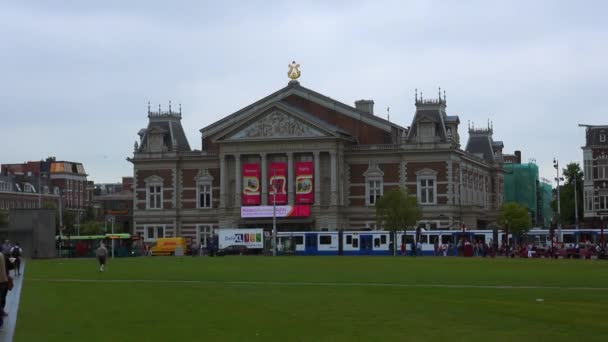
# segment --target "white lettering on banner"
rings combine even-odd
[[[273,206],[256,206],[248,207],[244,206],[246,207],[241,207],[241,218],[262,218],[273,217]],[[293,209],[293,207],[289,205],[285,206],[276,206],[276,217],[288,217],[290,213]]]

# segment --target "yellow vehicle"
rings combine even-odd
[[[151,246],[150,250],[152,256],[165,255],[174,255],[177,247],[181,247],[182,251],[182,255],[185,255],[186,251],[186,242],[185,238],[181,237],[176,237],[174,238],[158,238],[155,243]]]

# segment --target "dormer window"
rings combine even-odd
[[[29,183],[24,183],[24,191],[30,193],[35,193],[36,191],[33,185]]]
[[[601,133],[599,136],[599,138],[600,142],[605,143],[606,141],[606,135],[605,133]]]

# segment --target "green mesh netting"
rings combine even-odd
[[[537,205],[538,201],[537,192],[537,183],[539,176],[538,165],[531,163],[526,164],[505,164],[504,167],[505,171],[504,194],[504,199],[505,203],[512,202],[516,202],[529,209],[533,220],[537,225],[538,212]]]
[[[541,214],[545,229],[546,228],[550,227],[551,222],[553,215],[553,210],[551,206],[551,203],[553,199],[553,190],[552,185],[547,183],[541,182],[540,185],[540,189],[539,193],[541,197],[540,199],[541,203],[542,210]]]

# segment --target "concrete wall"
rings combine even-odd
[[[9,211],[9,223],[8,228],[0,228],[0,240],[8,239],[12,242],[19,242],[24,251],[24,257],[29,258],[56,258],[55,237],[56,228],[55,223],[55,210],[51,209],[14,209]]]

